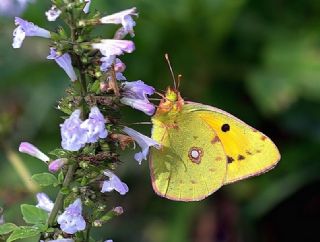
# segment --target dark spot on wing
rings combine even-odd
[[[194,139],[198,139],[198,136],[193,136]]]
[[[227,161],[228,163],[232,163],[234,160],[231,156],[227,156]]]
[[[222,131],[224,132],[228,132],[230,129],[230,125],[228,124],[223,124],[221,128]]]
[[[261,138],[262,141],[264,141],[268,138],[266,136],[262,135]]]
[[[252,153],[251,152],[247,150],[246,153],[248,155],[252,155]]]
[[[239,154],[237,159],[240,160],[244,160],[246,158],[244,156]]]
[[[218,136],[215,136],[211,141],[212,144],[215,144],[216,142],[220,142],[220,140]]]

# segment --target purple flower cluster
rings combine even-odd
[[[93,143],[97,142],[100,138],[102,139],[107,137],[108,133],[105,127],[106,120],[97,107],[92,107],[89,116],[88,120],[82,121],[80,118],[81,111],[78,109],[73,112],[69,118],[65,120],[63,124],[60,125],[61,129],[61,134],[62,140],[61,144],[64,149],[71,151],[77,151],[85,146],[86,143]]]

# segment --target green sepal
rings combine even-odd
[[[11,223],[6,223],[1,225],[0,226],[0,235],[8,234],[9,233],[13,231],[18,228],[15,224]]]
[[[63,171],[60,171],[59,175],[58,176],[58,182],[59,184],[63,184],[64,179],[64,175]]]
[[[100,89],[100,81],[98,80],[97,79],[94,83],[90,84],[89,85],[89,92],[99,94],[101,92]]]
[[[22,204],[21,206],[21,210],[23,217],[23,218],[26,223],[33,224],[42,225],[46,224],[48,217],[48,213],[42,209],[38,208],[35,206],[27,204]]]
[[[58,180],[53,174],[49,173],[38,173],[40,174],[36,174],[31,177],[33,181],[34,181],[39,184],[39,185],[43,187],[52,185],[56,185],[58,184]]]
[[[56,150],[51,150],[53,151],[49,152],[49,154],[54,156],[58,158],[68,158],[70,156],[70,152],[67,151],[63,149],[54,149]]]
[[[60,191],[60,193],[64,194],[62,195],[66,195],[70,194],[71,191],[70,190],[68,187],[63,187]]]

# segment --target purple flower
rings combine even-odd
[[[100,22],[104,24],[122,24],[122,27],[125,33],[130,33],[131,37],[134,37],[134,33],[133,28],[136,24],[134,20],[133,21],[132,16],[138,16],[138,14],[136,11],[136,7],[129,9],[110,15],[104,17],[100,19]]]
[[[38,202],[39,203],[35,206],[42,209],[50,213],[52,210],[54,206],[54,204],[50,199],[45,193],[39,193],[36,195]]]
[[[90,6],[91,2],[91,0],[84,0],[85,3],[86,1],[86,4],[84,8],[83,7],[83,12],[87,14],[89,11]],[[80,1],[82,2],[84,1],[82,0]]]
[[[68,160],[65,158],[59,158],[61,159],[57,159],[51,162],[48,167],[50,172],[53,172],[54,173],[61,169],[67,162]]]
[[[49,31],[39,27],[30,22],[24,20],[18,17],[16,17],[15,20],[15,25],[19,26],[14,30],[13,35],[14,37],[12,46],[14,47],[12,48],[20,48],[26,36],[37,36],[46,38],[50,38],[51,36]]]
[[[31,144],[27,142],[21,142],[20,146],[19,147],[19,152],[25,153],[30,155],[43,161],[46,163],[51,159],[41,151],[38,148]]]
[[[137,142],[140,147],[142,151],[135,154],[134,158],[138,161],[139,165],[141,165],[141,161],[144,159],[145,160],[147,160],[147,156],[149,151],[149,147],[153,146],[154,147],[158,149],[160,149],[160,144],[157,143],[157,142],[150,138],[130,128],[126,127],[123,129],[123,133],[124,132],[130,136]]]
[[[85,141],[88,143],[93,143],[97,142],[100,138],[102,139],[107,137],[108,133],[105,127],[106,120],[100,111],[97,107],[92,107],[89,116],[89,118],[83,122],[80,126],[80,127],[86,131],[87,140]]]
[[[62,12],[60,9],[58,9],[54,4],[49,11],[48,9],[47,13],[46,11],[45,14],[47,17],[48,21],[54,21],[59,17]]]
[[[144,112],[145,114],[149,115],[153,115],[153,114],[155,110],[155,106],[151,103],[149,101],[147,97],[147,95],[152,95],[155,91],[156,90],[152,87],[147,85],[143,82],[139,80],[140,81],[129,82],[125,82],[122,89],[123,91],[123,96],[120,100],[123,104],[127,105]]]
[[[125,81],[126,79],[126,77],[120,72],[116,72],[116,79],[119,81]]]
[[[79,126],[82,124],[82,120],[80,118],[81,111],[78,109],[73,112],[69,118],[65,120],[63,124],[60,125],[61,129],[61,134],[62,140],[61,144],[64,150],[65,149],[71,151],[77,151],[85,145],[86,141],[86,131]]]
[[[105,56],[100,59],[101,63],[100,70],[104,72],[107,72],[111,66],[114,62],[116,58],[116,56],[114,55],[110,55],[112,56]]]
[[[68,53],[62,54],[63,55],[57,53],[55,48],[51,47],[50,50],[50,55],[46,58],[52,60],[52,59],[56,61],[56,62],[67,74],[71,80],[72,81],[76,81],[77,79],[77,77],[72,65],[72,63],[70,55]]]
[[[124,72],[126,68],[126,65],[118,58],[115,59],[114,68],[116,72]]]
[[[82,231],[86,228],[86,223],[83,217],[82,216],[82,204],[80,199],[78,197],[78,199],[68,206],[62,214],[58,216],[57,222],[60,224],[60,227],[62,231],[69,234],[73,234],[77,232],[78,231]]]
[[[109,170],[107,170],[103,172],[105,176],[109,177],[109,180],[103,182],[102,190],[101,191],[102,193],[109,192],[113,191],[114,190],[118,192],[119,194],[124,195],[129,191],[128,186],[119,179],[114,173]]]
[[[123,207],[119,206],[112,209],[112,211],[118,216],[122,214],[123,214],[124,210],[123,211]]]
[[[33,0],[1,0],[0,3],[0,15],[7,16],[16,16],[21,14],[25,9],[29,3],[33,2]]]
[[[99,49],[102,55],[109,57],[113,55],[121,55],[125,52],[127,53],[131,53],[134,51],[135,47],[134,43],[132,41],[128,40],[124,40],[106,39],[102,39],[100,43],[93,43],[92,46],[95,49]]]
[[[105,240],[107,241],[103,241],[106,242],[113,242],[113,240]]]

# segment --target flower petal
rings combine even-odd
[[[62,11],[59,9],[54,5],[53,5],[50,10],[46,11],[45,14],[47,17],[48,21],[54,21],[61,15]]]
[[[51,159],[36,147],[30,143],[26,142],[21,142],[20,146],[19,147],[19,152],[25,153],[30,155],[43,161],[47,163],[47,162]]]
[[[71,56],[67,53],[60,55],[57,53],[55,48],[51,47],[50,50],[50,55],[46,57],[48,58],[46,59],[51,59],[55,60],[58,65],[65,71],[71,80],[72,81],[76,81],[77,79],[77,77],[72,65]]]
[[[17,25],[17,28],[14,30],[13,35],[14,37],[12,46],[14,47],[12,48],[20,48],[22,44],[25,37],[26,36],[35,36],[47,38],[51,38],[51,35],[49,31],[45,29],[41,28],[34,24],[30,22],[24,20],[18,17],[16,17],[15,20],[15,25]]]
[[[71,234],[75,234],[76,232],[85,230],[86,224],[86,223],[82,215],[82,204],[80,199],[78,197],[73,203],[69,205],[61,215],[59,215],[57,221],[60,225],[61,230],[66,233]]]
[[[124,127],[123,132],[124,132],[130,136],[137,142],[140,147],[142,151],[135,154],[135,158],[139,163],[141,166],[141,161],[147,159],[147,156],[149,151],[149,147],[153,146],[154,147],[158,149],[160,149],[160,144],[154,140],[128,127]]]
[[[44,193],[39,193],[36,195],[38,202],[39,203],[35,206],[42,209],[50,213],[52,210],[54,206],[54,204],[48,196]]]
[[[135,47],[134,43],[132,41],[128,40],[124,40],[106,39],[102,39],[100,43],[94,43],[92,44],[92,48],[100,50],[101,54],[108,57],[114,55],[121,55],[126,52],[127,53],[131,53],[134,51]]]
[[[119,194],[124,195],[129,191],[129,189],[127,185],[121,181],[119,177],[109,170],[105,170],[107,171],[104,171],[104,175],[108,177],[110,179],[105,181],[104,180],[103,185],[101,191],[102,193],[106,192],[110,192],[114,190],[118,192]]]

